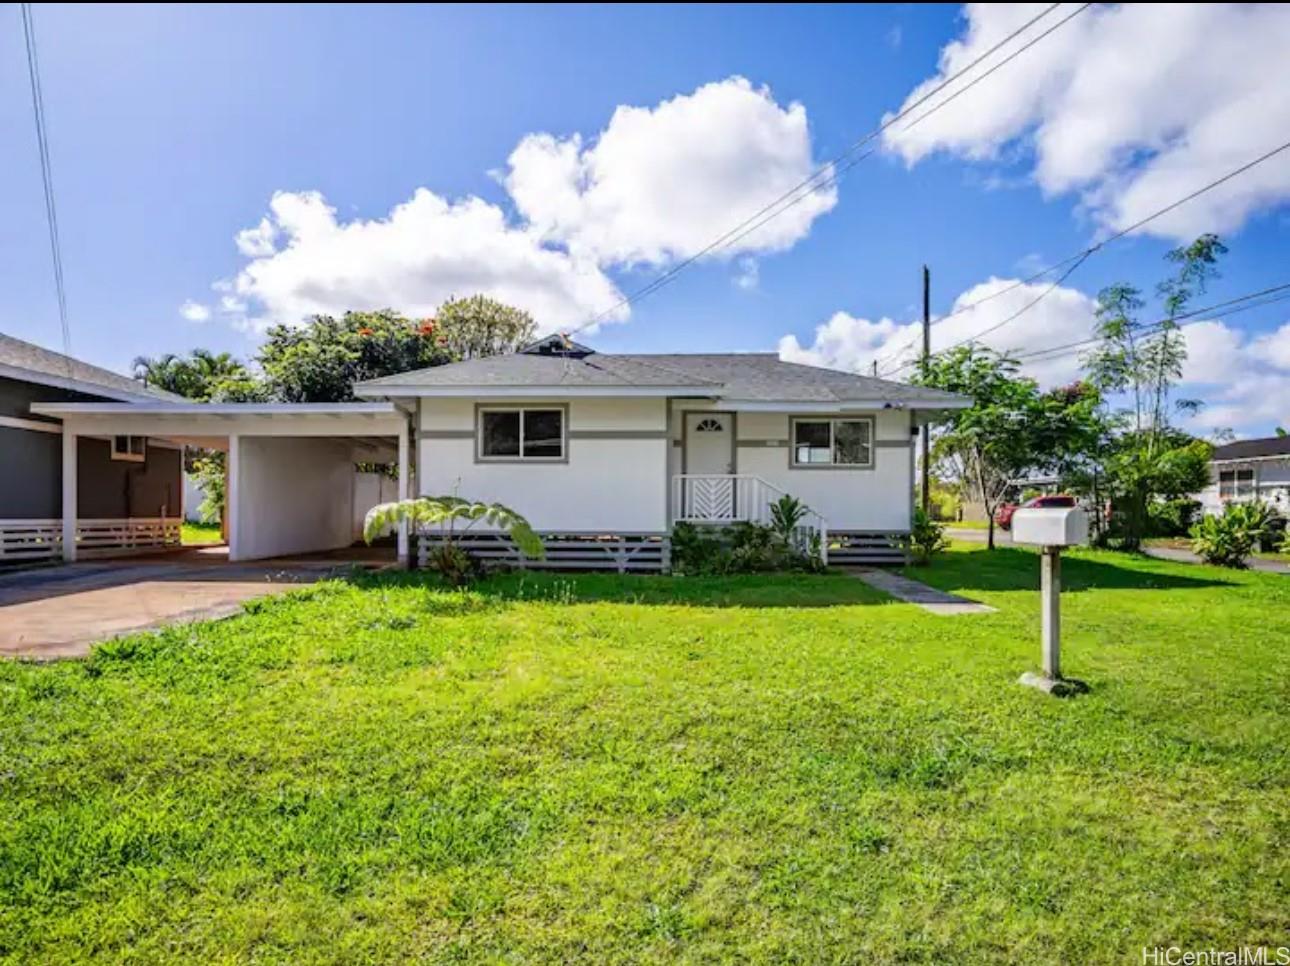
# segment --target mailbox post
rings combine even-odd
[[[1064,678],[1061,673],[1060,650],[1060,636],[1061,548],[1087,543],[1088,523],[1084,510],[1076,508],[1033,508],[1017,510],[1012,521],[1014,543],[1040,546],[1041,551],[1041,619],[1042,675],[1024,673],[1018,682],[1061,697],[1088,689],[1082,682]]]

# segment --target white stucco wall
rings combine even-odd
[[[909,412],[901,410],[886,410],[867,413],[835,414],[849,416],[871,416],[875,422],[874,464],[872,468],[794,468],[790,466],[790,415],[786,413],[740,412],[735,413],[736,451],[735,473],[758,476],[809,505],[824,516],[830,530],[908,530],[912,505],[913,482]],[[676,441],[681,441],[683,412],[722,408],[680,399],[674,403],[671,434]],[[681,473],[683,446],[672,446],[671,471]],[[810,414],[800,414],[798,418],[810,418]]]
[[[626,399],[577,398],[557,403],[548,400],[423,398],[417,440],[418,489],[423,495],[456,494],[471,499],[501,502],[525,516],[540,531],[664,532],[667,528],[665,461],[666,401],[658,398]],[[476,403],[487,405],[568,405],[567,461],[556,463],[531,462],[491,463],[475,461]]]
[[[1290,515],[1290,458],[1225,462],[1221,464],[1210,463],[1210,484],[1194,497],[1202,503],[1202,512],[1207,515],[1222,515],[1225,503],[1220,499],[1219,470],[1248,469],[1254,471],[1255,492],[1258,499],[1273,506],[1285,515]]]
[[[232,549],[237,559],[254,559],[348,547],[352,541],[354,468],[350,446],[329,439],[281,437],[241,437],[236,441],[237,453],[235,459],[237,475],[233,497],[237,500],[236,533]]]

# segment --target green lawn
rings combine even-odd
[[[219,524],[195,523],[186,521],[181,524],[181,544],[188,545],[218,544],[222,542],[222,532]]]
[[[920,577],[1000,607],[996,615],[944,618],[889,601],[847,575],[718,579],[505,576],[461,594],[405,574],[332,583],[255,605],[244,617],[107,644],[85,662],[0,665],[0,958],[18,961],[360,962],[402,960],[513,962],[963,962],[989,960],[1140,963],[1142,945],[1231,948],[1290,939],[1290,579],[1092,552],[1069,555],[1064,607],[1067,671],[1092,684],[1090,695],[1061,702],[1014,683],[1037,660],[1037,558],[1022,550],[961,547]]]

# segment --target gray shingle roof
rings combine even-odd
[[[550,387],[671,387],[694,390],[695,395],[711,393],[726,400],[752,402],[821,402],[876,401],[898,403],[955,403],[960,397],[944,392],[861,375],[783,361],[774,353],[675,354],[615,354],[593,353],[580,358],[520,353],[466,361],[372,380],[359,384],[360,395],[378,395],[383,387],[415,389]]]
[[[1217,461],[1247,459],[1263,457],[1283,456],[1290,457],[1290,436],[1275,437],[1242,440],[1215,447],[1212,458]]]
[[[0,333],[0,365],[8,366],[34,374],[39,382],[41,376],[60,381],[70,380],[103,390],[110,398],[130,400],[164,399],[175,400],[182,398],[170,393],[150,388],[133,379],[110,370],[89,364],[25,341]]]

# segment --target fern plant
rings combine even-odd
[[[456,496],[432,496],[380,504],[368,511],[364,524],[364,539],[369,544],[377,537],[388,532],[404,520],[413,531],[423,527],[441,527],[445,544],[455,547],[459,532],[465,532],[477,524],[483,524],[505,532],[523,556],[533,559],[541,559],[546,555],[542,540],[523,516],[501,504],[472,501]]]

